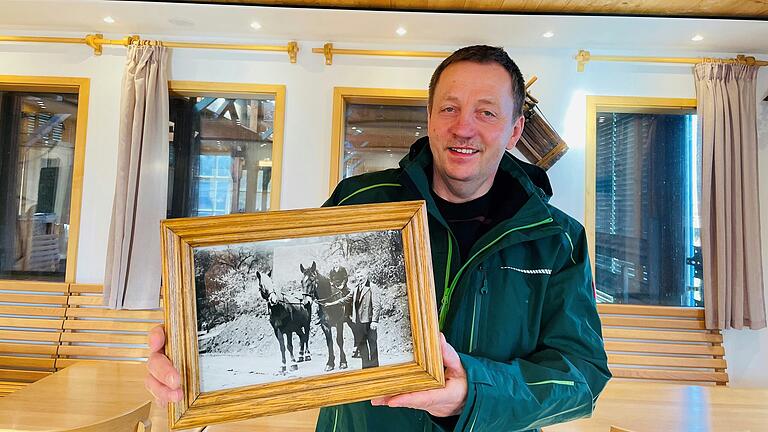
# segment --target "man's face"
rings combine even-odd
[[[441,75],[435,89],[428,121],[430,147],[434,158],[434,186],[439,195],[445,187],[452,192],[463,191],[464,198],[458,201],[477,198],[489,189],[505,149],[512,149],[522,134],[524,120],[522,116],[516,117],[514,113],[514,103],[511,92],[511,79],[508,72],[501,66],[495,63],[482,64],[468,61],[463,61],[448,66]]]

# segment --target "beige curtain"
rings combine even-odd
[[[161,276],[159,222],[166,216],[168,163],[168,108],[167,59],[166,47],[158,46],[132,46],[128,47],[127,62],[123,79],[118,150],[117,180],[114,198],[105,273],[104,292],[105,304],[116,309],[146,309],[158,307]]]
[[[739,64],[703,63],[694,67],[702,149],[702,225],[701,229],[706,323],[708,328],[727,329],[748,327],[754,329],[766,327],[766,317],[761,257],[757,154],[756,104],[756,79],[758,67]]]

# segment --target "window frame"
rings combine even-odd
[[[269,211],[280,209],[280,203],[282,176],[282,166],[285,118],[286,94],[286,86],[278,84],[254,84],[194,81],[169,80],[168,85],[169,95],[188,97],[220,97],[245,98],[257,96],[266,96],[274,98],[275,104],[275,113],[273,121],[272,162],[272,183],[270,196]]]
[[[410,89],[375,88],[349,87],[334,87],[332,119],[332,129],[328,197],[340,181],[342,157],[344,150],[344,132],[346,127],[344,114],[348,104],[392,105],[409,106],[420,106],[427,107],[428,101],[428,90]]]
[[[594,270],[596,261],[596,165],[597,113],[605,110],[618,113],[677,113],[681,110],[696,110],[697,102],[695,98],[669,98],[630,96],[607,96],[587,95],[586,100],[586,138],[584,223],[589,249],[589,257]],[[685,310],[702,309],[693,307],[649,305],[653,308],[664,308],[664,310],[680,309]],[[617,307],[635,307],[639,305],[629,305],[617,304]]]
[[[89,106],[90,86],[90,79],[81,77],[39,76],[9,75],[0,75],[0,91],[59,93],[78,94],[78,102],[72,177],[70,197],[69,225],[66,255],[67,259],[64,280],[63,282],[50,282],[44,281],[4,279],[0,280],[0,288],[22,285],[28,286],[41,285],[41,289],[50,289],[43,287],[62,286],[76,282],[77,263],[82,203],[84,169]]]

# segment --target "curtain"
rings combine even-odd
[[[713,329],[740,329],[745,327],[756,329],[766,327],[766,319],[761,254],[757,154],[756,95],[756,79],[758,67],[741,64],[701,63],[694,68],[702,150],[702,221],[701,230],[706,326]]]
[[[147,309],[159,307],[159,295],[161,280],[159,221],[165,217],[167,204],[168,150],[168,116],[167,51],[163,46],[130,45],[128,49],[122,89],[118,151],[117,179],[115,190],[105,272],[104,293],[105,305],[118,309]]]

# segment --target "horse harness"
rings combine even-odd
[[[315,271],[310,279],[313,283],[313,287],[311,292],[315,295],[310,294],[310,292],[306,292],[302,295],[306,296],[313,297],[318,304],[324,306],[347,295],[341,287],[336,287],[329,279],[329,285],[331,289],[332,293],[330,296],[321,299],[317,298],[317,289],[319,284],[319,280],[318,273]]]

